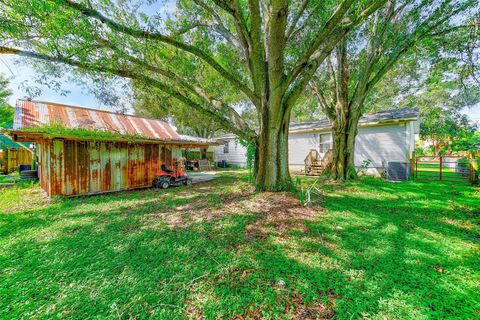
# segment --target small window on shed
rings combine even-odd
[[[320,153],[325,154],[331,147],[330,133],[326,133],[324,134],[320,134],[319,139],[319,149]]]
[[[230,153],[229,152],[229,142],[227,142],[229,141],[225,142],[224,147],[224,151],[223,149],[224,154]]]

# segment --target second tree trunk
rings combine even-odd
[[[333,179],[340,180],[344,180],[355,179],[357,176],[354,159],[355,149],[355,141],[358,131],[358,119],[360,115],[352,112],[346,112],[341,115],[331,119],[332,123],[333,144],[332,147],[332,161],[327,171],[332,177]]]

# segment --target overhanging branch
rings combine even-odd
[[[238,88],[253,101],[257,101],[257,98],[251,89],[223,67],[212,57],[202,50],[196,47],[179,41],[171,37],[169,37],[158,32],[149,32],[144,30],[132,28],[117,22],[105,16],[96,10],[70,0],[63,0],[59,2],[67,7],[77,11],[87,17],[95,19],[110,27],[113,30],[138,38],[154,40],[168,44],[192,54],[198,57],[208,64],[233,85]]]
[[[360,13],[358,17],[354,20],[345,16],[354,1],[352,0],[343,0],[325,25],[322,31],[317,35],[315,39],[297,64],[292,70],[287,77],[287,85],[290,86],[302,74],[302,82],[307,82],[299,86],[305,88],[308,82],[313,75],[312,66],[318,66],[340,40],[344,36],[355,27],[384,5],[387,0],[380,0],[374,1]],[[335,44],[332,48],[331,43]]]
[[[181,93],[170,86],[165,84],[158,80],[143,74],[139,74],[127,69],[116,69],[85,63],[68,58],[62,57],[54,57],[34,52],[0,46],[0,54],[14,54],[20,56],[37,59],[50,62],[67,64],[84,70],[111,74],[130,79],[138,80],[155,87],[164,92],[170,95],[186,105],[190,106],[198,111],[211,117],[226,129],[242,137],[250,138],[255,137],[255,132],[248,127],[244,127],[236,123],[232,122],[232,119],[224,117],[210,109],[194,101]]]

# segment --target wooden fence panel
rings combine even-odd
[[[10,148],[5,148],[0,154],[0,171],[5,174],[7,174],[17,169],[19,165],[24,164],[32,164],[33,155],[31,151],[23,148],[18,149]]]
[[[4,173],[5,171],[4,156],[4,152],[3,149],[0,153],[0,173]]]

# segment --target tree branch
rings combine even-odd
[[[348,10],[354,1],[355,0],[343,0],[341,4],[337,8],[330,18],[309,47],[304,54],[299,60],[297,64],[290,73],[287,78],[287,85],[290,85],[298,76],[302,70],[306,67],[309,60],[312,55],[325,40],[340,23],[341,20]]]
[[[248,58],[245,52],[240,52],[245,48],[240,47],[239,39],[236,38],[225,25],[225,24],[221,17],[214,9],[209,6],[202,0],[193,0],[197,5],[203,9],[209,14],[211,15],[216,22],[215,27],[218,33],[222,35],[225,39],[235,47],[237,51],[245,56],[245,61],[248,61]]]
[[[266,89],[267,80],[266,82],[265,62],[266,51],[264,40],[262,37],[262,21],[259,0],[248,0],[248,7],[250,11],[251,19],[251,30],[249,33],[250,43],[248,48],[250,52],[249,61],[249,67],[254,85],[254,90],[257,96],[263,96]]]
[[[448,14],[442,14],[441,8],[437,9],[437,13],[441,18],[435,22],[436,15],[432,14],[429,18],[422,22],[418,28],[410,35],[404,43],[398,46],[396,51],[390,55],[386,62],[379,69],[374,76],[368,83],[366,88],[367,92],[382,78],[384,74],[388,72],[401,57],[405,53],[420,40],[426,37],[435,35],[436,34],[431,32],[434,30],[450,19],[450,18],[463,10],[461,6]],[[458,28],[452,28],[451,32],[463,26],[458,26]],[[442,35],[442,33],[439,33],[435,36]],[[447,28],[445,34],[449,33]]]
[[[55,57],[28,51],[0,46],[0,54],[14,54],[20,56],[32,58],[50,62],[67,64],[84,70],[104,73],[108,73],[122,77],[141,81],[148,85],[151,85],[170,95],[185,104],[213,118],[226,129],[231,131],[240,136],[251,138],[256,136],[255,132],[249,128],[245,128],[243,124],[235,123],[234,119],[227,118],[192,100],[170,86],[165,84],[158,80],[143,74],[139,74],[127,69],[117,69],[94,65],[85,63],[62,57]]]
[[[271,17],[269,25],[269,31],[268,38],[269,40],[267,48],[268,52],[267,59],[268,63],[269,87],[270,97],[283,97],[284,92],[286,87],[284,79],[284,65],[286,40],[285,33],[287,25],[288,11],[288,0],[276,0],[271,2]],[[273,102],[273,105],[281,106],[281,100],[280,103]],[[275,92],[279,92],[281,94],[275,94]]]
[[[316,81],[317,80],[313,79],[309,82],[309,85],[317,99],[322,109],[323,113],[325,113],[330,120],[334,117],[334,105],[328,102],[323,91],[320,86]]]
[[[347,41],[344,37],[340,42],[336,49],[336,61],[337,59],[336,68],[336,88],[337,96],[336,100],[342,105],[348,105],[349,87],[349,72],[347,64],[348,64],[347,57]]]
[[[306,83],[310,79],[314,72],[311,71],[311,64],[319,66],[321,61],[325,58],[342,37],[373,13],[384,5],[387,0],[383,0],[373,1],[373,3],[362,11],[357,18],[358,19],[353,20],[349,17],[343,18],[355,0],[343,0],[341,4],[339,5],[322,30],[317,36],[298,63],[292,70],[287,78],[288,85],[294,82],[301,73],[305,73],[303,77],[306,78]],[[301,87],[305,88],[306,84],[305,82]],[[329,42],[329,41],[333,42],[333,48]]]
[[[309,0],[303,0],[299,10],[295,16],[294,16],[286,34],[286,38],[287,40],[291,38],[292,35],[296,28],[298,22],[301,17],[306,9],[307,6],[309,2]]]
[[[234,109],[218,99],[211,97],[204,89],[199,86],[193,85],[186,80],[180,77],[172,71],[151,65],[137,58],[123,52],[117,47],[107,40],[102,38],[98,39],[104,44],[129,61],[143,67],[148,70],[161,75],[177,83],[182,87],[186,89],[202,100],[206,103],[213,106],[216,109],[221,112],[227,112],[241,128],[248,128],[248,126],[238,113]]]
[[[150,32],[143,30],[131,28],[106,17],[96,10],[70,0],[63,0],[59,2],[65,6],[80,12],[87,17],[93,18],[108,26],[112,29],[137,38],[147,39],[159,41],[173,46],[190,53],[198,57],[208,64],[233,85],[238,88],[244,93],[253,101],[258,101],[258,99],[249,87],[239,80],[224,68],[208,54],[202,50],[194,46],[181,42],[157,32]]]

